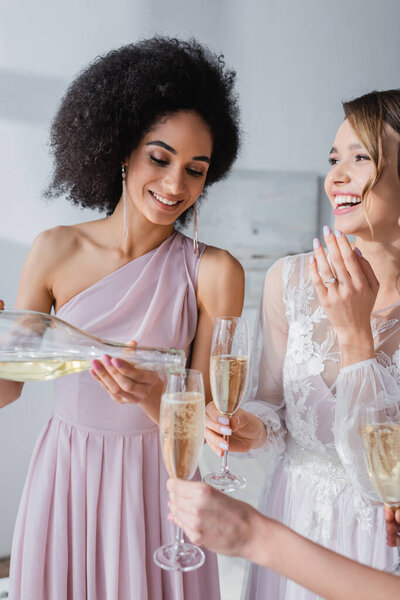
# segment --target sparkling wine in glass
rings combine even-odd
[[[193,369],[188,369],[167,373],[167,388],[162,397],[160,411],[160,438],[162,454],[166,468],[171,478],[191,479],[195,473],[204,441],[205,401],[203,380],[201,372]],[[184,541],[182,529],[177,526],[176,531],[176,537],[174,542],[160,547],[156,550],[153,557],[156,564],[165,570],[189,571],[199,568],[204,562],[205,556],[202,550],[195,545]]]
[[[374,405],[365,409],[363,415],[362,438],[367,466],[369,475],[376,491],[385,504],[395,510],[400,507],[400,401],[387,401],[382,394]],[[398,563],[384,569],[388,572],[400,576],[400,547],[398,547]]]
[[[248,328],[246,319],[242,317],[218,317],[215,322],[210,360],[210,381],[212,394],[215,406],[220,414],[231,418],[240,406],[246,387],[248,375],[248,361],[249,349]],[[235,475],[229,470],[227,462],[228,458],[228,450],[223,450],[222,459],[220,471],[206,474],[203,479],[210,485],[224,492],[231,492],[243,488],[248,484],[243,476]],[[226,441],[227,436],[223,436]]]

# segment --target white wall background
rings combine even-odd
[[[59,223],[69,223],[91,217],[59,201],[48,206],[41,198],[51,167],[46,145],[49,124],[63,90],[76,73],[98,54],[154,33],[166,33],[181,37],[194,36],[225,56],[228,63],[237,70],[244,135],[244,144],[238,164],[241,168],[310,172],[323,176],[327,168],[328,153],[336,129],[342,118],[341,101],[373,89],[399,87],[400,65],[400,2],[396,0],[335,0],[234,0],[122,0],[117,3],[106,0],[42,0],[38,3],[27,0],[0,0],[0,295],[9,307],[13,304],[19,272],[27,249],[38,232]],[[17,505],[35,437],[51,408],[51,387],[35,384],[27,387],[22,399],[0,412],[0,556],[8,554]],[[327,204],[321,199],[320,224],[331,221]]]

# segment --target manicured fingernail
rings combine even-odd
[[[91,364],[92,366],[96,371],[101,370],[102,366],[99,361],[95,359],[96,360],[93,360]]]
[[[220,433],[224,435],[230,435],[232,434],[232,430],[228,427],[221,427],[220,429]]]
[[[107,366],[111,366],[112,362],[111,364],[111,359],[109,355],[106,354],[102,356],[102,359]]]
[[[228,445],[225,441],[221,441],[219,444],[219,446],[222,450],[226,450],[228,449]]]
[[[356,247],[355,246],[354,251],[358,256],[362,257],[362,253],[358,247]]]
[[[218,418],[218,422],[224,425],[229,425],[229,419],[226,417],[221,416],[219,417]]]
[[[313,241],[313,247],[316,248],[317,248],[321,247],[321,243],[319,239],[318,238],[314,238]]]
[[[113,358],[112,360],[111,358],[111,364],[117,368],[121,368],[123,365],[121,360],[117,358]]]
[[[315,260],[314,256],[312,255],[310,255],[309,260],[310,264],[312,264]]]
[[[327,226],[325,225],[323,228],[323,232],[324,236],[329,236],[331,232],[331,229]]]
[[[343,233],[339,230],[335,229],[334,233],[336,237],[336,238],[340,238],[342,234]]]

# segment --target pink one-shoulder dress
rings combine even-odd
[[[116,403],[88,372],[59,378],[55,383],[55,412],[46,425],[35,447],[19,509],[13,541],[10,578],[10,599],[20,600],[216,600],[220,598],[216,556],[207,552],[204,567],[187,574],[163,571],[153,563],[153,553],[158,546],[174,540],[174,528],[168,520],[166,481],[168,477],[160,453],[158,427],[135,405]],[[75,296],[59,310],[58,316],[97,336],[118,341],[136,340],[141,345],[183,348],[188,356],[196,331],[198,314],[195,292],[195,285],[200,258],[194,255],[192,241],[176,231],[157,248],[132,261]]]

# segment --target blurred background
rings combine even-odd
[[[225,57],[227,64],[236,70],[242,117],[243,145],[235,173],[230,180],[210,191],[199,218],[200,239],[227,247],[243,261],[247,272],[246,312],[253,323],[259,290],[266,267],[280,254],[307,250],[324,223],[331,223],[331,212],[321,186],[328,164],[328,154],[337,128],[342,119],[341,101],[372,90],[399,87],[400,7],[399,0],[336,0],[335,4],[325,0],[168,0],[121,0],[117,3],[106,0],[43,0],[39,2],[0,0],[0,296],[11,309],[15,298],[19,274],[29,245],[41,229],[96,218],[96,214],[69,206],[61,199],[50,204],[41,198],[52,168],[47,144],[49,127],[61,96],[78,72],[101,53],[155,34],[167,34],[183,38],[194,37]],[[52,408],[52,384],[29,384],[20,400],[0,411],[0,557],[9,555],[16,512],[34,442]],[[249,477],[249,487],[243,497],[255,503],[262,483],[263,473],[273,468],[271,456],[253,461],[233,461]],[[243,564],[222,561],[223,599],[239,599]],[[207,453],[203,459],[205,469],[214,462]],[[224,204],[222,212],[214,210],[219,197]],[[243,210],[251,196],[251,210]]]

